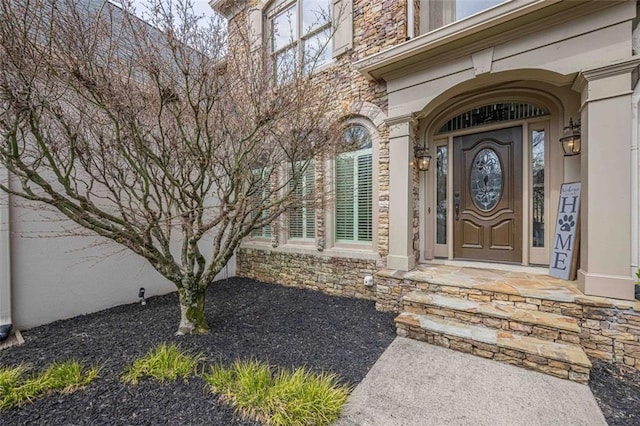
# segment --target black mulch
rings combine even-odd
[[[590,376],[589,386],[597,401],[607,421],[610,426],[621,426],[640,425],[640,371],[618,364],[611,364],[600,361],[594,361]]]
[[[48,396],[29,404],[0,413],[0,423],[4,425],[38,424],[45,425],[253,425],[234,416],[232,409],[205,392],[205,382],[199,378],[168,384],[145,381],[137,385],[123,385],[118,379],[125,366],[161,342],[177,342],[184,349],[203,353],[209,361],[221,360],[225,363],[251,357],[284,367],[308,366],[316,371],[329,371],[339,374],[347,383],[354,385],[361,381],[369,369],[394,338],[393,314],[376,312],[372,301],[333,297],[317,292],[260,283],[249,279],[235,278],[214,283],[208,291],[206,314],[211,330],[207,336],[173,336],[179,321],[179,310],[176,293],[149,299],[146,306],[131,304],[34,328],[23,333],[27,344],[0,351],[0,366],[27,363],[38,370],[55,360],[75,359],[102,366],[100,377],[87,387],[72,394]]]

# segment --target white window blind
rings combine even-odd
[[[291,177],[290,188],[295,186],[293,195],[297,200],[294,206],[289,210],[288,221],[289,238],[308,240],[315,239],[315,209],[313,196],[315,183],[315,170],[313,162],[308,163],[306,170],[299,169],[303,167],[305,163],[301,162],[296,164],[297,169],[295,175]]]
[[[267,169],[254,169],[252,172],[257,185],[257,189],[252,196],[252,204],[256,210],[253,211],[254,219],[257,216],[264,218],[268,217],[270,211],[266,207],[269,202],[269,180],[270,176]],[[252,237],[261,238],[270,238],[272,234],[271,225],[270,224],[254,229],[251,234]],[[259,209],[260,206],[264,208]]]
[[[345,132],[345,138],[348,143],[355,139],[359,141],[358,145],[365,148],[341,154],[336,158],[336,203],[335,226],[337,242],[371,242],[373,232],[372,213],[373,209],[372,162],[372,155],[371,140],[365,128],[361,126],[355,126]]]

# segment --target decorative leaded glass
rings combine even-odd
[[[532,104],[520,103],[496,103],[475,108],[457,116],[448,121],[439,131],[439,133],[445,133],[469,128],[491,123],[504,121],[519,120],[548,114],[545,110]]]
[[[436,157],[437,165],[436,177],[437,181],[436,185],[437,189],[436,197],[437,229],[437,244],[447,244],[447,178],[448,168],[447,164],[448,160],[447,151],[447,145],[437,146],[437,153]]]
[[[531,148],[532,168],[532,216],[533,222],[532,233],[532,247],[544,247],[545,237],[545,222],[544,218],[545,214],[544,208],[545,204],[545,130],[533,130],[531,140],[532,144]]]
[[[478,208],[483,211],[489,211],[497,205],[501,198],[503,186],[503,176],[501,163],[495,151],[489,148],[485,148],[478,152],[473,161],[470,176],[470,183],[471,197]]]

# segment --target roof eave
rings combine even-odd
[[[235,0],[210,0],[209,3],[210,6],[213,10],[222,15],[227,19],[230,19],[239,13],[244,9],[246,1],[242,0],[241,1]]]

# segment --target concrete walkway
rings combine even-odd
[[[594,426],[607,424],[588,386],[575,383],[494,361],[405,338],[397,337],[353,392],[336,426],[378,426],[485,425],[489,426],[582,425]]]

